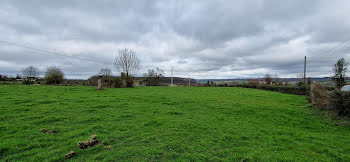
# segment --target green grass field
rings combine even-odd
[[[304,96],[291,95],[252,89],[221,87],[146,87],[111,89],[98,91],[93,87],[18,86],[11,86],[1,85],[0,90],[0,161],[60,161],[65,160],[65,155],[72,150],[78,154],[69,160],[78,161],[109,160],[126,161],[182,160],[221,161],[235,161],[248,160],[257,161],[350,161],[350,126],[339,125],[333,120],[321,116],[318,110],[311,108]],[[94,147],[83,150],[77,147],[78,142],[88,140],[92,134],[96,134],[98,138],[112,148],[108,151],[102,143]],[[59,133],[41,133],[42,128],[50,130],[59,130]]]

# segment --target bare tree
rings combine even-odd
[[[136,72],[140,69],[140,60],[136,54],[136,52],[132,50],[125,48],[126,49],[119,50],[114,62],[114,65],[117,70],[125,74],[125,78],[127,86],[127,87],[131,87],[133,86],[133,82],[132,78]]]
[[[156,67],[156,72],[160,77],[164,77],[164,70],[160,69],[161,68]]]
[[[39,69],[33,66],[30,66],[22,70],[23,78],[24,76],[25,80],[28,84],[32,84],[36,78],[38,78],[40,74],[40,71],[38,70]]]
[[[266,85],[270,85],[272,82],[272,76],[270,74],[266,74],[264,80],[265,78],[265,81]]]
[[[164,76],[164,71],[157,67],[156,70],[150,69],[148,69],[148,73],[146,74],[144,74],[145,80],[143,81],[145,81],[147,86],[159,86],[160,84],[161,78],[165,77]]]
[[[112,73],[111,69],[107,68],[102,68],[101,70],[100,68],[99,75],[101,75],[106,77],[110,77],[112,74]]]
[[[345,85],[345,76],[347,69],[348,64],[347,63],[344,58],[340,59],[339,59],[336,64],[334,64],[332,69],[334,73],[334,76],[331,78],[335,81],[337,89],[338,88],[340,88]]]
[[[276,75],[275,73],[274,77],[274,81],[273,81],[275,85],[282,85],[281,77],[280,79],[277,73]]]

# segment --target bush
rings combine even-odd
[[[126,86],[127,87],[134,87],[134,77],[130,76],[126,77],[125,76]]]
[[[123,82],[121,78],[119,77],[113,76],[105,77],[105,75],[102,79],[102,83],[104,87],[113,88],[113,87],[115,88],[119,88],[123,87]],[[97,86],[98,78],[98,76],[93,76],[88,79],[88,83],[86,83],[90,86]]]
[[[334,90],[331,96],[331,101],[332,109],[340,116],[350,116],[350,92],[342,92],[338,90]]]
[[[331,95],[332,91],[330,91],[325,87],[319,84],[313,83],[311,89],[310,88],[309,98],[312,104],[316,106],[321,109],[328,109],[328,110],[332,109],[332,105],[330,101],[331,101]]]
[[[117,77],[107,77],[103,79],[104,86],[106,86],[110,88],[112,87],[119,88],[123,86],[123,80],[122,82],[121,78]]]
[[[60,69],[56,67],[52,66],[53,67],[49,67],[46,72],[45,75],[46,84],[62,84],[64,80],[64,74],[61,69]]]
[[[335,112],[340,116],[350,116],[350,92],[342,92],[338,90],[334,90],[333,88],[327,88],[319,84],[313,83],[312,82],[312,87],[310,91],[310,99],[312,103],[312,104],[321,109],[324,109]]]
[[[117,88],[121,88],[123,86],[123,82],[121,78],[117,77],[119,78],[115,78],[114,81],[114,87]]]
[[[144,74],[144,81],[147,87],[148,86],[160,86],[160,81],[163,76],[162,73],[162,69],[161,71],[158,67],[156,70],[150,69],[149,69],[147,74]]]
[[[34,81],[29,80],[25,79],[23,82],[23,84],[28,85],[34,84]]]

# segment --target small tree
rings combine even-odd
[[[334,80],[336,84],[336,87],[339,88],[340,88],[345,85],[345,76],[347,69],[348,63],[344,60],[346,59],[342,58],[338,60],[336,64],[334,64],[332,69],[334,73],[334,77],[333,75],[332,80]]]
[[[39,69],[33,66],[30,66],[22,70],[23,77],[24,77],[26,85],[27,84],[32,84],[35,80],[35,79],[39,77],[40,73],[40,71],[38,70]]]
[[[126,83],[126,87],[133,87],[133,78],[134,74],[136,74],[140,68],[140,60],[136,54],[136,52],[125,48],[126,49],[119,50],[114,62],[114,65],[117,70],[124,73],[125,75],[126,76],[121,78],[125,78]]]
[[[101,70],[100,68],[99,75],[101,75],[105,77],[109,77],[113,74],[112,73],[111,69],[107,68],[102,68]]]
[[[164,75],[164,71],[158,68],[155,69],[157,70],[149,69],[147,74],[144,74],[145,80],[147,86],[158,86],[160,85],[160,81],[161,79]]]
[[[62,84],[64,80],[64,74],[61,69],[58,68],[54,66],[47,68],[47,70],[45,74],[46,84]]]

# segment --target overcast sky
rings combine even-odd
[[[242,0],[228,1],[214,0],[193,0],[189,1],[181,0],[100,0],[96,1],[76,0],[63,0],[57,1],[35,0],[26,1],[20,0],[0,0],[0,41],[5,41],[85,59],[93,60],[106,63],[98,63],[52,55],[7,44],[0,42],[0,74],[14,75],[21,74],[21,70],[27,66],[33,65],[44,71],[49,66],[56,66],[62,68],[68,78],[86,78],[97,73],[100,68],[107,67],[112,69],[117,74],[113,64],[113,60],[117,53],[118,49],[129,48],[135,51],[141,60],[142,68],[139,74],[145,73],[147,69],[159,67],[165,71],[165,75],[170,76],[171,65],[176,76],[207,79],[212,78],[239,78],[262,77],[265,73],[277,74],[281,77],[294,77],[303,72],[303,62],[304,56],[308,56],[308,76],[329,76],[331,72],[331,67],[338,59],[344,57],[350,62],[350,41],[328,53],[325,52],[350,37],[350,0],[256,0],[252,1]]]

